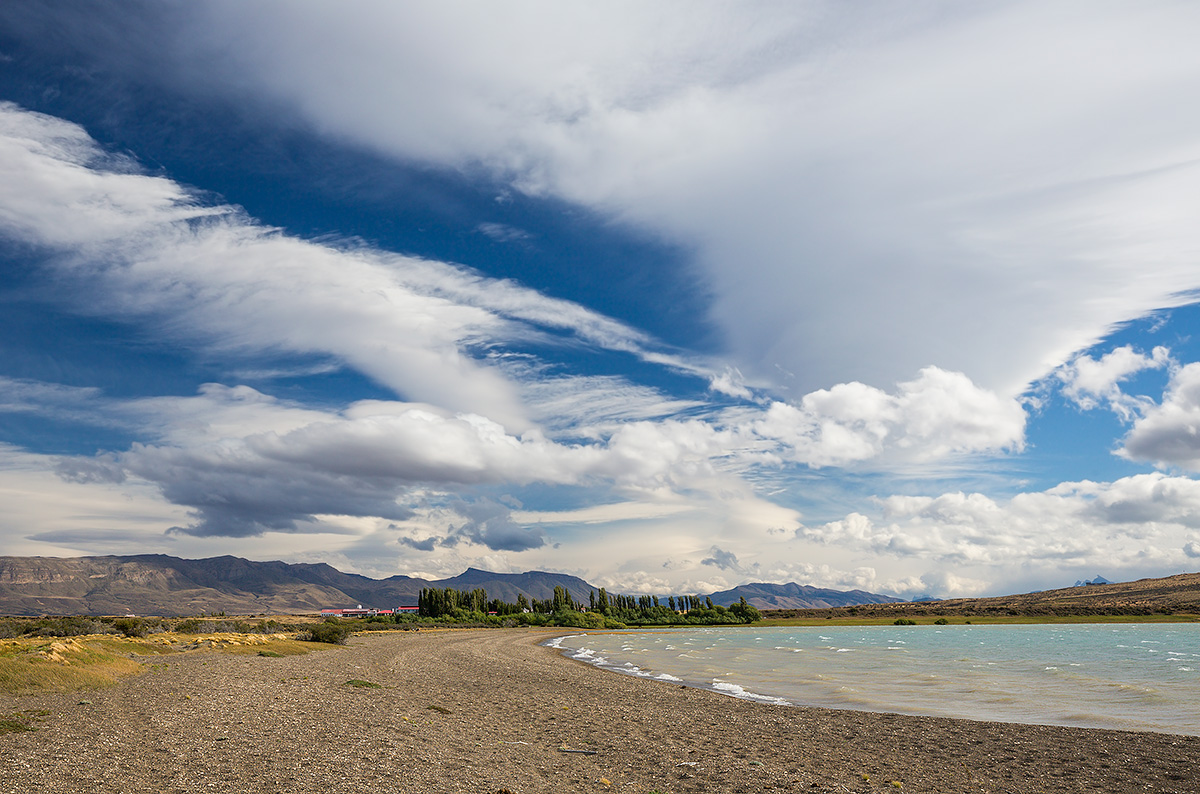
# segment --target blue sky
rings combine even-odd
[[[0,14],[0,555],[164,554],[323,562],[368,575],[452,576],[465,568],[562,570],[623,592],[705,592],[749,581],[787,581],[913,596],[990,594],[1060,586],[1099,574],[1116,581],[1200,569],[1200,262],[1200,112],[1189,99],[1200,69],[1192,37],[1200,11],[1182,4],[943,3],[346,4],[257,2],[7,4]]]

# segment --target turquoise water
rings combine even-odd
[[[714,689],[738,697],[776,703],[1013,722],[1138,730],[1200,735],[1200,624],[855,627],[743,629],[722,628],[571,635],[551,642],[569,656],[609,670]]]

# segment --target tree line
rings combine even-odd
[[[710,597],[668,595],[665,601],[653,595],[634,596],[608,593],[605,588],[590,591],[587,605],[575,600],[564,586],[556,586],[550,600],[528,599],[524,593],[519,593],[515,604],[489,598],[484,589],[458,590],[451,588],[423,588],[418,595],[418,616],[422,618],[463,622],[493,622],[489,618],[512,619],[514,624],[595,627],[617,627],[629,625],[701,625],[753,623],[761,618],[759,611],[743,599],[727,608],[714,604]]]

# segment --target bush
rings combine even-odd
[[[906,626],[917,625],[915,620],[904,618],[900,618],[894,621],[893,625],[902,626]]]
[[[12,638],[24,636],[61,637],[80,636],[94,634],[110,634],[116,632],[111,625],[100,620],[85,616],[74,616],[70,617],[49,617],[34,619],[13,619],[0,621],[0,638]]]
[[[950,622],[944,617],[941,617],[935,621],[935,625],[946,625]]]
[[[117,618],[112,621],[112,627],[127,637],[145,637],[149,632],[149,627],[146,621],[138,618]]]
[[[336,619],[331,617],[324,622],[313,626],[297,635],[297,639],[302,641],[319,642],[334,644],[344,644],[351,633],[351,629]]]
[[[190,634],[196,634],[203,633],[207,630],[203,622],[195,618],[188,618],[176,624],[174,630],[179,633]]]

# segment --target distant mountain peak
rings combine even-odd
[[[1093,580],[1082,580],[1076,581],[1075,586],[1077,587],[1093,585],[1099,585],[1112,584],[1112,582],[1106,579],[1102,575],[1097,575]]]
[[[744,597],[748,603],[759,609],[813,609],[870,604],[901,602],[903,599],[857,590],[843,591],[788,582],[784,584],[762,583],[750,583],[710,595],[715,605],[729,606]]]

